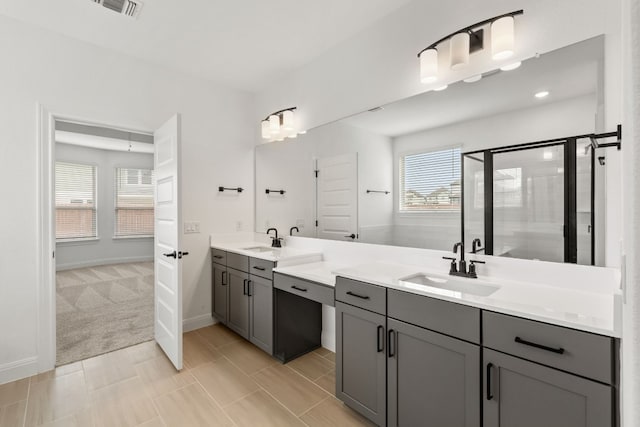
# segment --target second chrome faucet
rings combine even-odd
[[[457,255],[458,248],[460,248],[460,259],[456,265],[457,258],[453,257],[443,257],[443,259],[451,260],[449,274],[451,275],[470,278],[477,278],[476,268],[475,264],[484,264],[484,261],[476,260],[469,260],[469,265],[468,271],[465,259],[464,245],[462,241],[454,244],[453,249],[453,253]],[[475,248],[475,241],[473,247]]]

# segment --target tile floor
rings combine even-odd
[[[154,342],[148,342],[57,368],[52,371],[0,386],[0,427],[39,426],[99,427],[104,426],[181,426],[367,426],[371,424],[334,398],[335,376],[334,354],[325,349],[321,349],[283,365],[221,325],[215,325],[187,333],[184,337],[184,369],[178,374]]]

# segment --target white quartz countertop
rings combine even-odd
[[[480,276],[476,279],[453,277],[457,283],[472,285],[476,284],[498,286],[498,290],[488,296],[480,296],[468,293],[411,283],[401,279],[420,274],[445,279],[449,277],[446,272],[429,270],[422,266],[387,263],[370,263],[334,270],[331,274],[377,285],[502,313],[613,337],[621,337],[620,326],[616,320],[616,311],[621,303],[621,295],[619,291],[604,292],[583,291],[572,288],[565,288],[507,280],[500,280]],[[298,265],[297,269],[302,270],[304,265]]]
[[[335,287],[336,277],[334,271],[346,268],[346,265],[335,263],[322,261],[313,263],[301,264],[285,267],[278,267],[273,269],[273,271],[292,276],[323,284],[328,286]]]
[[[236,253],[247,256],[275,262],[294,261],[306,262],[307,263],[321,260],[322,255],[321,251],[285,247],[279,248],[272,248],[267,244],[255,241],[239,241],[235,242],[215,241],[211,241],[211,247],[217,249]],[[253,250],[248,248],[263,248],[263,251]]]

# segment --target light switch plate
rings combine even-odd
[[[184,222],[184,233],[187,234],[195,234],[200,233],[200,223],[198,222],[191,221],[189,222]]]

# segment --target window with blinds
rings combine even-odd
[[[461,152],[459,148],[407,155],[400,158],[400,201],[399,205],[400,211],[408,212],[445,211],[460,210],[461,196]]]
[[[154,203],[153,170],[133,168],[116,168],[115,197],[115,237],[129,237],[154,236]]]
[[[91,165],[61,162],[56,162],[55,169],[55,202],[56,224],[56,240],[91,238],[97,238],[97,218],[96,187],[97,167]]]

